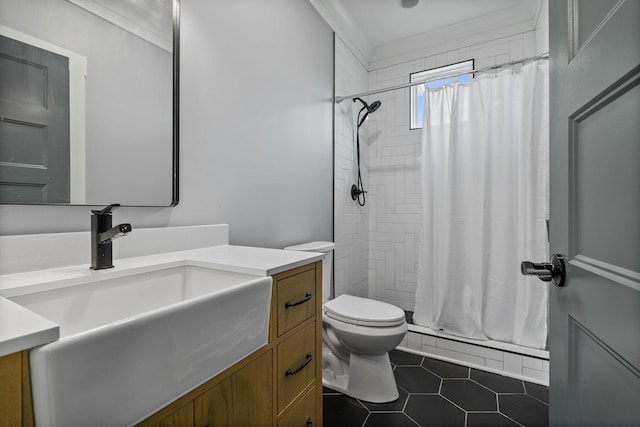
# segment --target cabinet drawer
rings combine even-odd
[[[317,425],[316,420],[316,391],[314,386],[300,401],[295,404],[291,411],[278,422],[278,427],[310,427]]]
[[[277,334],[280,336],[291,328],[312,317],[315,313],[316,298],[320,297],[316,293],[315,270],[309,270],[278,281],[277,284]]]
[[[277,356],[277,366],[278,390],[277,394],[278,408],[278,414],[308,385],[315,379],[316,363],[320,363],[319,357],[316,353],[315,330],[315,323],[311,323],[306,327],[278,345]]]

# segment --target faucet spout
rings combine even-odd
[[[101,210],[92,210],[91,223],[91,264],[90,268],[95,270],[113,268],[112,245],[112,241],[131,232],[132,228],[131,224],[125,223],[112,227],[112,214],[111,210],[121,205],[116,204],[108,206]]]
[[[120,237],[125,236],[133,230],[131,224],[125,223],[124,224],[120,224],[106,231],[99,234],[98,239],[98,243],[101,244],[109,243],[114,240]]]

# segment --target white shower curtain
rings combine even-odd
[[[471,83],[450,85],[426,93],[422,148],[422,168],[423,223],[421,234],[419,271],[414,320],[416,324],[468,338],[497,340],[538,348],[546,347],[548,285],[535,278],[520,275],[521,260],[543,261],[548,259],[547,231],[548,203],[548,61],[538,61],[513,69],[477,76]]]

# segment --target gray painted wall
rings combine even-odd
[[[182,0],[181,57],[180,204],[173,208],[121,208],[114,213],[114,222],[131,222],[134,228],[221,223],[230,223],[231,244],[276,247],[311,240],[332,240],[333,145],[332,141],[333,33],[308,2],[297,0],[247,0],[240,2],[214,2],[199,0]],[[31,206],[0,206],[0,234],[6,235],[88,230],[90,207]]]

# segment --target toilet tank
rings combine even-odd
[[[287,247],[283,249],[288,250],[325,253],[322,263],[322,300],[323,302],[331,298],[332,265],[333,257],[333,251],[336,245],[332,242],[320,241],[315,241]]]

